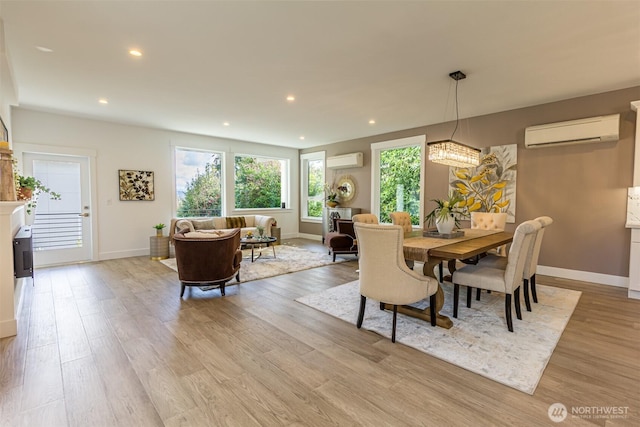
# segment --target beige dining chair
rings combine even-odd
[[[361,328],[363,322],[367,298],[371,298],[380,302],[393,305],[392,342],[396,340],[397,306],[414,303],[430,297],[430,311],[431,325],[436,326],[435,297],[439,284],[434,278],[417,273],[408,268],[404,261],[403,248],[404,234],[401,226],[368,224],[356,221],[354,225],[360,253],[359,259],[360,305],[357,322],[357,328]]]
[[[368,224],[378,224],[379,222],[378,217],[374,214],[369,213],[367,214],[357,214],[352,216],[352,220],[354,223],[358,222]]]
[[[503,231],[505,230],[507,218],[507,213],[479,212],[471,212],[470,217],[470,228],[477,229]],[[502,246],[493,251],[489,251],[499,255],[506,256],[506,246]]]
[[[475,265],[467,265],[455,271],[451,277],[454,284],[454,302],[453,315],[456,319],[458,315],[459,285],[467,286],[467,307],[471,307],[471,292],[473,287],[504,293],[505,297],[505,314],[508,330],[513,333],[511,309],[513,294],[517,318],[522,319],[520,304],[520,287],[530,246],[534,246],[536,234],[541,227],[540,221],[531,220],[523,222],[516,229],[509,253],[507,257],[507,264],[505,269],[491,266],[481,262]]]
[[[407,212],[399,211],[397,212],[393,212],[389,214],[393,225],[397,225],[402,227],[404,233],[411,233],[413,230],[410,214]],[[409,268],[413,269],[414,265],[414,261],[405,259],[405,262]]]
[[[523,272],[523,284],[524,298],[527,311],[531,311],[531,307],[529,295],[529,285],[530,283],[531,295],[534,302],[538,303],[537,294],[535,284],[536,274],[540,251],[545,228],[553,223],[553,219],[548,216],[542,216],[534,219],[539,222],[541,227],[536,234],[534,245],[530,248]],[[485,265],[504,269],[507,264],[505,257],[490,255],[479,261]]]

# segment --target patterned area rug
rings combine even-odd
[[[461,289],[459,316],[456,320],[452,315],[452,285],[444,285],[445,303],[441,313],[453,319],[454,326],[450,329],[434,327],[422,320],[398,314],[396,341],[498,382],[529,394],[533,394],[551,355],[580,298],[581,292],[545,286],[537,285],[538,304],[532,303],[532,312],[527,312],[522,302],[523,320],[518,320],[513,311],[514,334],[507,330],[504,314],[504,295],[482,293],[481,301],[476,301],[473,293],[472,309],[466,308],[466,289]],[[355,325],[359,308],[359,282],[355,281],[320,292],[299,298],[297,301]],[[378,301],[367,299],[363,328],[391,338],[392,312],[380,310]],[[428,306],[428,300],[414,305],[422,307]]]
[[[332,257],[325,252],[315,252],[296,247],[283,245],[275,245],[276,258],[274,258],[272,247],[261,249],[263,254],[253,262],[251,262],[251,250],[243,250],[243,260],[241,266],[240,275],[241,283],[309,269],[326,265],[332,264]],[[170,258],[160,262],[177,272],[176,262],[175,258]],[[349,261],[349,259],[337,258],[335,263]],[[237,283],[234,278],[226,285],[228,286]],[[255,256],[258,256],[258,249],[255,249]],[[207,290],[205,286],[203,290]]]

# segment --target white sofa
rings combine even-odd
[[[227,218],[244,218],[245,226],[241,227],[241,237],[243,237],[250,231],[257,235],[257,227],[260,226],[264,227],[264,234],[271,237],[271,225],[277,222],[273,217],[262,215],[238,215],[240,216],[220,217],[200,217],[172,218],[169,231],[170,235],[170,239],[173,243],[173,235],[179,231],[186,229],[185,237],[209,237],[217,232],[226,231],[237,227],[227,227]]]

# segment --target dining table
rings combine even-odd
[[[508,244],[513,240],[513,233],[505,231],[476,229],[465,228],[460,230],[462,235],[458,237],[438,236],[425,236],[422,230],[404,234],[403,250],[405,259],[424,263],[423,274],[435,278],[439,283],[436,295],[436,325],[448,329],[453,326],[452,319],[440,313],[444,303],[444,292],[442,286],[445,280],[442,273],[442,264],[446,262],[450,275],[455,272],[457,260],[471,260],[482,255],[491,249]],[[430,312],[429,307],[421,308],[406,305],[398,307],[398,312],[430,322]],[[392,309],[393,305],[383,304],[384,309]],[[440,266],[438,276],[434,271],[436,266]]]

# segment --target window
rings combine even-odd
[[[234,164],[235,172],[235,209],[264,208],[280,208],[282,203],[288,203],[288,160],[242,155],[236,155]]]
[[[409,212],[414,226],[419,226],[422,222],[423,196],[421,183],[423,182],[424,168],[422,160],[425,147],[424,136],[402,139],[372,144],[372,152],[373,164],[372,168],[373,182],[372,212],[376,214],[382,223],[391,223],[389,213],[396,211],[404,211]]]
[[[181,148],[175,148],[176,206],[176,213],[177,217],[201,216],[221,216],[223,195],[222,170],[222,153]]]
[[[317,222],[322,222],[322,211],[324,203],[324,177],[325,151],[305,154],[300,155],[301,165],[301,217],[302,221]]]

